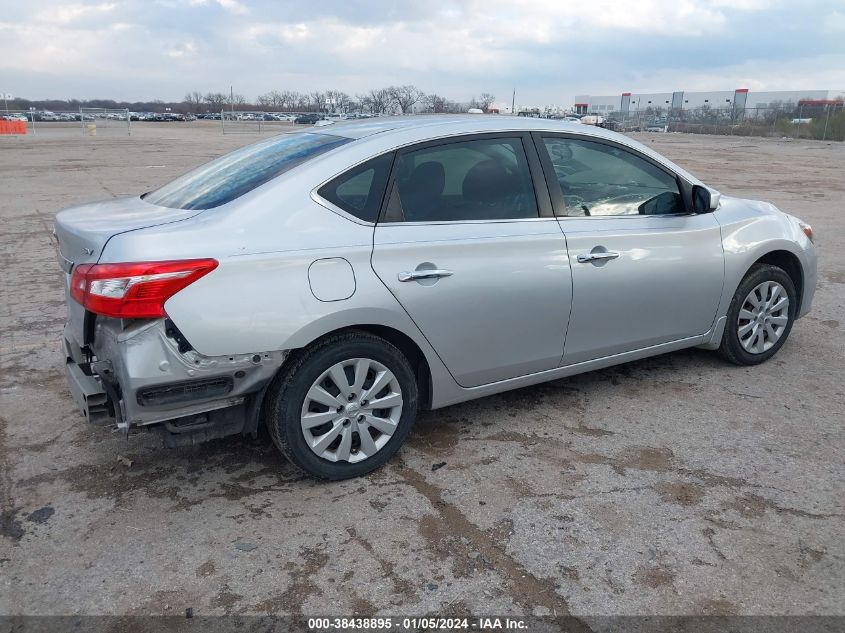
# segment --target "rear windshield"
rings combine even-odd
[[[351,141],[349,138],[323,134],[305,133],[277,137],[241,148],[212,161],[143,196],[144,200],[152,204],[171,208],[204,210],[219,206],[237,198],[311,158]]]

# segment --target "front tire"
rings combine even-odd
[[[737,365],[756,365],[769,359],[782,347],[790,333],[797,309],[797,294],[792,280],[784,270],[775,266],[764,264],[755,264],[746,275],[735,292],[727,316],[727,321],[721,344],[718,351],[723,358]]]
[[[309,474],[320,479],[339,480],[363,475],[383,465],[396,453],[409,434],[417,413],[418,403],[417,382],[410,364],[402,352],[385,340],[364,332],[352,332],[326,338],[299,354],[271,385],[268,391],[267,424],[274,443],[291,462]]]

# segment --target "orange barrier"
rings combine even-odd
[[[22,135],[26,134],[26,122],[22,121],[12,121],[0,120],[0,135],[6,134],[11,135]]]

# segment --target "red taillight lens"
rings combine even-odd
[[[157,318],[165,316],[164,303],[175,294],[217,267],[218,263],[214,258],[170,261],[105,264],[86,264],[75,267],[70,284],[71,297],[90,311],[100,315],[118,318]]]

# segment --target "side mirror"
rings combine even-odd
[[[693,210],[696,214],[712,212],[718,208],[720,200],[720,193],[716,191],[700,185],[695,185],[692,192],[693,204]]]
[[[721,195],[719,191],[714,190],[710,190],[710,209],[714,211],[718,209],[720,204]]]

